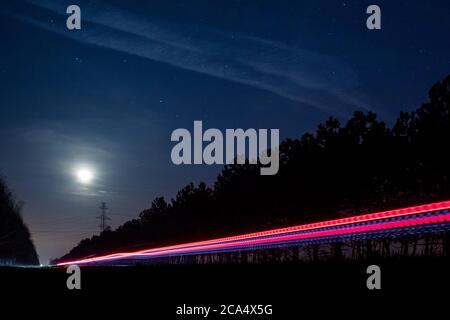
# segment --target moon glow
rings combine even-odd
[[[78,182],[84,185],[87,185],[91,183],[94,178],[94,174],[92,170],[87,168],[81,168],[77,170],[76,171],[76,177]]]

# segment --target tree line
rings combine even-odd
[[[61,259],[70,259],[119,250],[129,250],[198,240],[340,217],[445,199],[450,198],[450,75],[433,85],[429,92],[429,100],[412,112],[401,112],[391,127],[379,119],[375,113],[357,111],[344,125],[333,116],[319,125],[314,133],[307,133],[296,139],[286,139],[280,145],[280,168],[278,174],[273,176],[261,176],[258,165],[228,165],[224,167],[212,186],[190,183],[179,191],[174,199],[168,201],[163,197],[155,198],[149,208],[141,212],[137,218],[126,222],[115,230],[108,230],[83,240]]]

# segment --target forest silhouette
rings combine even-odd
[[[261,176],[257,165],[226,165],[211,188],[204,183],[197,185],[190,183],[178,192],[174,200],[168,201],[162,197],[154,199],[150,207],[139,214],[138,218],[128,221],[115,230],[106,230],[100,234],[83,240],[60,260],[64,260],[121,250],[157,246],[211,238],[345,216],[446,199],[450,197],[450,76],[434,84],[429,92],[429,100],[413,112],[401,112],[391,129],[372,112],[364,113],[357,110],[344,126],[333,116],[317,126],[316,133],[307,133],[298,139],[286,139],[280,145],[280,170],[276,176]]]
[[[3,180],[0,178],[0,265],[5,264],[18,265],[35,265],[39,264],[38,257],[28,229],[24,223],[20,213],[21,211],[20,205],[15,200],[12,193],[7,187]]]
[[[317,126],[316,133],[307,133],[298,139],[286,139],[280,145],[280,170],[276,176],[260,176],[259,165],[226,165],[211,188],[203,182],[195,186],[192,182],[179,191],[174,199],[168,201],[162,197],[155,198],[149,208],[141,212],[138,218],[128,221],[114,230],[108,229],[99,234],[83,240],[58,261],[121,250],[134,249],[192,241],[340,217],[445,199],[450,197],[450,76],[434,84],[429,92],[429,100],[413,112],[401,112],[391,128],[377,118],[376,113],[356,111],[344,126],[333,116]],[[28,230],[20,215],[20,207],[3,181],[0,181],[0,259],[23,264],[38,264],[38,258]]]

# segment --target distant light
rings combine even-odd
[[[76,176],[79,183],[84,184],[86,185],[91,183],[94,177],[93,171],[87,168],[81,168],[76,171]]]

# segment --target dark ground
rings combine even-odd
[[[125,313],[130,320],[143,313],[147,319],[173,319],[201,319],[203,316],[176,316],[176,307],[185,304],[196,306],[210,306],[219,310],[221,304],[273,304],[273,316],[246,315],[242,316],[216,315],[218,319],[302,319],[304,315],[354,315],[364,319],[367,314],[384,316],[422,310],[428,313],[445,306],[437,301],[448,299],[450,286],[449,261],[440,259],[417,259],[413,260],[393,260],[378,263],[381,269],[381,290],[368,290],[366,286],[366,267],[375,262],[336,262],[259,265],[163,265],[128,267],[82,267],[82,289],[70,291],[66,288],[66,280],[68,276],[64,268],[0,268],[1,291],[14,298],[18,292],[20,299],[26,299],[46,308],[44,312],[53,313],[57,298],[62,298],[65,311],[78,312],[85,308],[93,313],[117,315]]]

